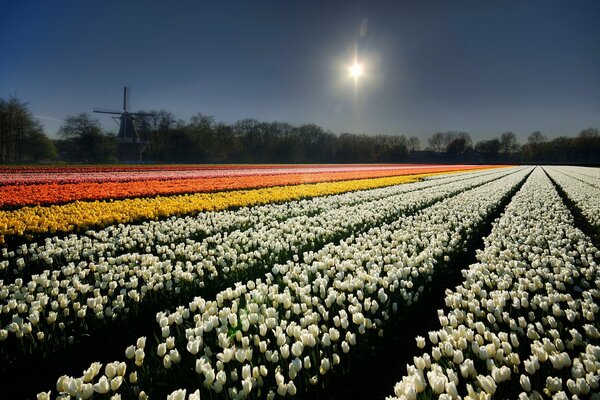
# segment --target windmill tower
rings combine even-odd
[[[137,131],[135,121],[143,116],[152,116],[155,114],[149,113],[133,113],[129,112],[129,88],[125,85],[123,95],[123,111],[96,108],[92,111],[96,113],[100,113],[113,115],[113,119],[119,124],[119,132],[117,137],[118,143],[119,160],[127,162],[140,162],[142,152],[149,142],[141,140]]]

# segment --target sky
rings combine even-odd
[[[550,138],[565,134],[571,136],[588,127],[600,127],[600,2],[592,0],[572,1],[452,1],[174,1],[34,1],[3,1],[0,23],[0,98],[16,95],[42,123],[47,134],[55,136],[64,118],[99,107],[121,109],[123,85],[131,87],[131,110],[166,110],[185,120],[199,112],[214,116],[214,120],[229,123],[245,118],[296,124],[315,123],[335,133],[400,134],[425,139],[437,131],[468,131],[476,140],[489,139],[509,130],[517,133],[523,141],[530,132],[540,130]],[[354,81],[347,71],[356,58],[364,67],[364,75]],[[118,126],[106,115],[96,114],[105,129],[116,131]]]

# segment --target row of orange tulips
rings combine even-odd
[[[421,169],[432,165],[375,164],[371,165],[347,164],[340,164],[336,165],[273,165],[213,166],[208,165],[196,166],[161,166],[156,166],[151,169],[140,169],[136,166],[96,166],[68,167],[62,168],[52,167],[48,169],[42,167],[38,170],[27,167],[19,168],[4,167],[0,166],[0,187],[10,185],[50,184],[54,183],[63,184],[93,182],[99,183],[106,182],[123,182],[153,180],[203,179],[209,178],[259,175],[275,175],[295,173],[311,174],[316,173],[336,173],[358,171],[395,170]],[[456,169],[465,166],[447,165],[434,165],[438,168]]]

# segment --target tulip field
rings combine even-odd
[[[0,166],[0,393],[13,398],[64,399],[346,399],[363,377],[375,388],[365,396],[376,399],[600,399],[600,199],[600,169],[590,167],[359,164],[347,165],[153,166]],[[386,352],[399,357],[391,369],[376,363]],[[360,364],[368,362],[374,373],[357,378]],[[408,344],[397,339],[400,331],[411,338]],[[427,325],[410,323],[416,316]]]

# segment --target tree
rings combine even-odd
[[[538,160],[547,163],[566,163],[573,159],[573,140],[565,136],[561,136],[540,145]]]
[[[547,141],[547,137],[539,131],[534,131],[528,136],[527,143],[523,148],[523,153],[526,159],[533,162],[537,162],[541,161],[542,151],[542,147]]]
[[[501,134],[500,139],[499,153],[506,156],[511,156],[519,151],[519,146],[516,134],[510,131]]]
[[[67,117],[64,123],[59,130],[59,134],[71,149],[71,154],[67,154],[67,158],[74,161],[93,162],[112,162],[116,161],[117,144],[116,136],[108,136],[103,133],[98,120],[91,118],[89,114],[85,113],[78,114],[80,115]]]
[[[253,131],[258,124],[259,126],[259,121],[255,119],[244,119],[236,122],[233,127],[236,134],[243,135],[248,134],[248,133]]]
[[[434,134],[431,138],[428,139],[428,148],[433,151],[440,152],[447,151],[449,146],[453,142],[457,139],[462,139],[452,146],[453,150],[459,144],[464,147],[464,151],[465,150],[471,147],[473,143],[470,134],[466,132],[449,131],[444,133],[439,132]]]
[[[437,152],[441,152],[446,150],[447,144],[445,144],[445,138],[444,133],[438,132],[437,132],[428,139],[428,148],[433,151]]]
[[[189,126],[196,129],[207,130],[211,130],[215,123],[213,116],[206,115],[199,112],[191,117],[190,121]]]
[[[599,138],[600,136],[600,130],[597,128],[589,128],[582,130],[577,137],[589,139],[594,138]]]
[[[141,140],[149,142],[144,152],[144,157],[153,160],[167,160],[170,156],[173,148],[173,144],[170,139],[170,131],[175,127],[176,121],[174,114],[165,110],[153,111],[148,112],[149,115],[138,117],[138,130]],[[145,111],[139,111],[141,114]]]
[[[215,162],[224,163],[238,160],[240,156],[240,143],[239,138],[234,134],[232,126],[223,123],[219,123],[214,127],[215,135],[215,148],[213,151],[215,158]]]
[[[469,147],[467,143],[467,140],[463,137],[458,137],[450,142],[447,147],[446,150],[447,153],[454,156],[463,154]]]
[[[214,162],[213,152],[214,154],[215,152],[213,148],[215,144],[214,125],[215,127],[214,117],[198,112],[190,118],[190,123],[186,125],[184,129],[189,145],[186,152],[188,160],[192,162]]]
[[[27,103],[20,101],[16,96],[12,96],[9,100],[0,99],[0,162],[11,162],[34,161],[41,159],[51,159],[55,156],[56,150],[50,140],[46,137],[40,124],[34,118],[28,108]]]
[[[36,162],[44,160],[55,160],[58,156],[57,150],[54,144],[44,133],[41,129],[29,131],[23,139],[23,147],[25,148],[23,161],[31,161]]]
[[[577,137],[573,139],[573,146],[576,158],[582,162],[587,163],[598,163],[600,159],[600,131],[596,128],[588,128],[581,131]]]
[[[418,137],[412,136],[408,139],[408,146],[407,144],[408,150],[409,154],[410,153],[420,150],[421,145],[420,144],[420,140]]]
[[[475,146],[475,150],[479,153],[484,157],[486,161],[495,161],[498,157],[500,146],[500,140],[497,138],[485,141],[479,141]]]
[[[70,139],[83,137],[93,135],[96,131],[98,134],[101,130],[99,120],[91,118],[90,114],[82,113],[76,116],[70,116],[65,119],[65,123],[61,127],[58,134],[65,139]]]
[[[544,135],[539,131],[533,131],[528,137],[528,144],[535,146],[537,146],[547,141],[547,137]]]
[[[447,144],[448,144],[456,139],[463,139],[465,144],[465,149],[469,148],[473,146],[473,142],[471,137],[469,133],[464,131],[456,132],[452,131],[445,134],[447,138],[446,139]]]

